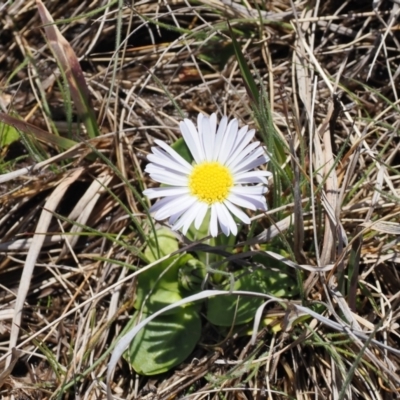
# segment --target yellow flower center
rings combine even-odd
[[[195,166],[189,178],[189,187],[192,195],[195,195],[201,201],[210,204],[218,202],[222,202],[228,197],[230,189],[233,185],[233,178],[229,169],[217,162],[204,162]]]

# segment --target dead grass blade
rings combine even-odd
[[[54,135],[39,128],[29,123],[16,118],[4,113],[0,113],[0,120],[6,124],[12,126],[18,130],[23,132],[28,135],[32,135],[38,140],[44,143],[53,145],[58,147],[63,150],[69,149],[78,143],[70,139]]]
[[[19,334],[21,323],[24,303],[29,290],[32,274],[35,267],[36,261],[39,254],[55,210],[69,186],[83,173],[84,169],[82,168],[78,168],[67,175],[59,185],[55,189],[46,202],[40,216],[34,235],[24,266],[15,304],[9,344],[9,348],[10,352],[14,348],[18,341]],[[6,366],[12,361],[9,357],[6,362]]]
[[[94,113],[90,103],[90,95],[89,90],[77,57],[73,49],[54,23],[53,19],[41,0],[36,0],[37,7],[44,26],[45,32],[60,67],[64,73],[68,81],[70,92],[76,107],[78,115],[82,118],[88,133],[89,137],[93,138],[99,135],[99,131]]]
[[[114,176],[108,171],[104,171],[94,180],[86,191],[79,200],[69,215],[67,219],[76,222],[72,227],[68,235],[65,236],[65,240],[69,243],[65,243],[58,258],[62,259],[68,251],[73,249],[79,238],[79,233],[82,232],[84,227],[92,213],[93,209],[98,201],[102,193],[108,185]]]

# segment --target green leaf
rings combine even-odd
[[[298,294],[299,292],[295,278],[295,277],[289,274],[289,267],[284,263],[270,258],[261,254],[253,256],[252,262],[261,264],[267,268],[260,271],[265,277],[267,288],[267,293],[271,294],[277,297],[283,297],[288,298]],[[279,253],[284,256],[289,257],[289,256],[284,250],[280,250]]]
[[[201,286],[206,276],[206,268],[204,264],[200,261],[193,257],[188,260],[186,264],[179,269],[178,274],[179,283],[183,290],[190,294],[196,293],[201,290]]]
[[[180,138],[170,146],[182,157],[191,165],[193,161],[193,157],[186,143],[183,138]]]
[[[244,324],[252,320],[258,307],[262,304],[264,300],[259,298],[231,295],[226,296],[220,296],[209,299],[207,313],[207,319],[213,324],[217,326],[228,326]],[[259,293],[267,293],[279,297],[294,293],[295,281],[285,272],[269,270],[259,269],[250,273],[245,273],[239,270],[235,275],[237,278],[234,285],[233,290],[253,291]],[[226,283],[224,289],[230,290],[230,284]]]
[[[182,299],[181,288],[178,277],[179,269],[193,256],[189,255],[176,255],[144,272],[138,276],[138,280],[135,304],[135,308],[142,309],[147,312],[154,312],[164,307]],[[170,311],[175,313],[175,310]]]
[[[192,255],[184,254],[178,254],[172,256],[149,269],[138,275],[138,280],[135,304],[135,308],[152,313],[166,306],[182,299],[181,287],[178,276],[180,268],[186,265],[189,260],[193,259]],[[148,245],[145,250],[144,253],[149,262],[153,262],[161,258],[178,250],[178,241],[170,229],[162,228],[156,231],[156,238],[153,234],[148,240]],[[170,311],[175,313],[175,310]]]
[[[128,351],[124,357],[129,361],[136,372],[143,375],[154,375],[166,372],[186,359],[193,350],[200,338],[201,332],[201,322],[198,314],[193,308],[184,308],[175,313],[170,315],[157,317],[144,327],[133,340]],[[142,319],[148,316],[143,314]]]
[[[0,147],[2,148],[16,141],[20,138],[18,131],[13,127],[9,125],[2,123],[0,123]]]
[[[180,300],[189,293],[195,293],[200,290],[201,283],[204,278],[206,273],[204,264],[189,254],[176,254],[163,261],[138,275],[137,287],[135,303],[135,308],[151,313],[161,309]],[[152,236],[148,239],[148,245],[144,252],[146,258],[151,262],[170,254],[178,250],[178,241],[170,229],[162,228],[156,231],[156,237]],[[171,310],[170,313],[175,313],[177,310]]]
[[[253,318],[258,307],[262,304],[263,300],[255,297],[241,297],[234,295],[230,295],[226,296],[220,296],[209,299],[207,313],[207,319],[213,324],[219,326],[229,326],[247,323]],[[243,275],[235,281],[233,290],[242,290],[266,293],[266,285],[260,277],[259,270],[252,273]],[[225,285],[224,289],[231,290],[229,283]],[[234,274],[237,278],[238,273]]]
[[[161,228],[156,231],[156,237],[152,233],[148,240],[148,244],[146,248],[144,253],[150,263],[151,263],[161,258],[178,250],[179,247],[177,238],[171,230],[166,228]]]

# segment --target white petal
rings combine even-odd
[[[267,211],[268,209],[266,201],[266,198],[263,196],[248,196],[247,198],[255,204],[258,210],[263,211]]]
[[[182,207],[182,202],[177,200],[178,198],[169,197],[165,197],[159,201],[150,208],[150,212],[157,221],[161,221],[170,217],[172,213],[178,213],[182,214],[186,209]],[[176,208],[180,206],[182,208]]]
[[[163,220],[169,218],[174,215],[181,215],[190,207],[191,203],[191,199],[190,197],[183,199],[181,195],[180,197],[171,198],[170,196],[159,201],[164,203],[159,207],[158,211],[154,214],[154,218],[158,220]],[[164,201],[168,199],[172,199],[168,202],[170,203]],[[155,206],[158,204],[156,202]]]
[[[193,222],[196,218],[201,208],[201,204],[202,203],[198,202],[188,209],[183,217],[185,218],[185,222],[182,228],[182,232],[186,235],[187,232],[189,228]]]
[[[245,151],[246,146],[249,144],[254,134],[250,131],[243,137],[235,143],[230,156],[226,164],[228,166],[232,165],[235,161],[236,159],[240,160],[246,157],[249,152]]]
[[[151,207],[149,211],[152,214],[156,213],[160,210],[162,209],[164,210],[169,207],[174,207],[177,203],[182,204],[182,198],[181,194],[176,196],[166,197],[158,201],[153,205]]]
[[[231,171],[235,174],[245,172],[251,170],[260,166],[261,165],[265,164],[265,158],[263,157],[259,157],[252,160],[250,158],[249,161],[245,160],[244,159],[243,164],[239,164],[236,168],[238,169],[236,170]],[[268,171],[268,175],[265,176],[270,176],[273,174],[269,172]]]
[[[146,172],[151,175],[162,175],[165,173],[176,175],[182,179],[188,179],[188,174],[186,174],[171,168],[159,166],[152,163],[151,163],[146,166],[145,171]]]
[[[204,116],[202,120],[202,131],[201,140],[202,140],[205,157],[205,160],[210,161],[212,160],[214,148],[215,136],[215,131],[212,131],[212,129],[209,118]]]
[[[236,159],[233,163],[231,163],[230,167],[234,172],[243,171],[247,168],[247,164],[249,164],[253,162],[253,160],[259,159],[260,163],[259,165],[260,165],[266,162],[265,159],[265,153],[263,148],[262,147],[258,147],[248,155],[246,154],[241,160],[238,156]],[[247,147],[249,147],[253,144],[252,142],[252,144]]]
[[[188,181],[187,177],[181,176],[175,173],[173,173],[166,171],[162,171],[164,172],[156,173],[151,173],[150,176],[153,180],[158,182],[161,183],[174,186],[188,186]]]
[[[266,178],[265,177],[270,175],[270,173],[266,171],[249,171],[251,172],[247,172],[235,175],[235,184],[254,183],[260,183],[267,184],[268,182]]]
[[[186,119],[182,122],[180,124],[181,131],[185,141],[196,163],[201,163],[204,159],[204,155],[202,147],[200,140],[199,134],[193,123],[190,120]]]
[[[251,201],[247,198],[236,194],[230,193],[227,200],[241,207],[253,210],[255,211],[257,208],[257,206]]]
[[[176,223],[179,218],[186,210],[181,210],[172,215],[171,216],[168,221],[169,225],[172,226]]]
[[[258,151],[254,149],[260,148],[261,149],[260,145],[259,147],[260,142],[252,142],[246,147],[240,151],[240,153],[233,158],[233,153],[229,158],[229,165],[232,169],[233,168],[239,163],[240,163],[252,154],[253,151]]]
[[[229,211],[246,224],[250,224],[250,220],[248,216],[243,211],[227,200],[224,201],[225,206],[229,209]]]
[[[171,157],[185,168],[188,170],[191,170],[191,166],[187,161],[183,159],[183,157],[178,154],[174,149],[164,142],[160,140],[155,140],[155,143],[158,145],[168,153]]]
[[[217,215],[214,205],[212,205],[211,208],[210,225],[209,229],[210,233],[213,237],[216,237],[218,234]]]
[[[260,184],[267,185],[268,182],[266,178],[261,176],[245,176],[235,180],[236,185],[237,184]]]
[[[234,120],[231,120],[227,128],[222,142],[220,148],[219,154],[217,160],[222,163],[220,164],[225,164],[229,158],[232,150],[233,144],[235,143],[238,127],[238,122],[236,119],[232,119]]]
[[[173,159],[173,157],[161,148],[158,146],[152,146],[151,149],[151,153],[147,157],[150,155],[151,156],[155,156],[160,158],[164,158]],[[167,143],[166,145],[168,146]]]
[[[180,195],[187,194],[191,193],[187,187],[159,187],[157,188],[153,188],[147,189],[143,191],[143,194],[150,199],[158,198],[162,197],[175,196]]]
[[[147,155],[147,159],[152,163],[159,166],[165,166],[167,162],[177,166],[177,168],[179,167],[178,171],[187,171],[189,174],[193,167],[189,164],[189,168],[181,163],[180,163],[170,155],[167,153],[162,149],[158,147],[151,147],[153,154],[149,154]]]
[[[218,156],[220,152],[221,145],[225,134],[228,121],[228,118],[225,116],[223,116],[219,124],[218,130],[216,136],[214,148],[213,159],[213,161],[217,160]]]
[[[239,130],[237,134],[235,143],[234,144],[234,149],[236,149],[242,142],[245,135],[248,130],[248,125],[246,125],[239,129]]]
[[[231,193],[237,194],[240,195],[248,195],[246,194],[253,195],[261,195],[267,192],[267,188],[264,186],[233,186],[231,189]]]
[[[215,113],[212,113],[209,119],[211,130],[211,131],[215,137],[216,134],[217,120],[217,117]]]
[[[171,156],[159,147],[154,146],[156,147],[151,147],[151,149],[152,153],[150,153],[147,155],[147,159],[153,162],[154,158],[156,161],[156,163],[161,163],[163,159],[174,160],[172,156]],[[151,157],[152,159],[148,158]]]
[[[157,212],[154,217],[154,218],[158,220],[162,220],[170,217],[177,214],[181,214],[185,212],[188,208],[192,206],[196,199],[191,196],[182,196],[179,198],[175,198],[168,204],[163,205]]]
[[[181,196],[176,196],[174,197],[167,197],[162,199],[158,201],[150,207],[149,212],[152,214],[156,212],[162,208],[167,204],[173,204],[175,200],[179,198],[179,200]]]
[[[224,204],[218,203],[217,202],[218,217],[221,228],[223,232],[226,236],[229,236],[230,232],[234,235],[237,235],[237,226],[231,214],[228,210]]]
[[[267,210],[265,197],[262,195],[241,195],[230,193],[227,200],[234,204],[247,209],[255,210],[259,209],[264,211]]]
[[[206,215],[207,211],[209,207],[207,203],[201,202],[199,202],[200,207],[201,206],[196,217],[194,225],[196,229],[199,229]]]
[[[226,164],[228,166],[236,165],[236,163],[241,161],[247,154],[249,153],[244,151],[244,149],[248,144],[254,136],[255,132],[254,130],[250,130],[238,144],[235,148],[234,151],[229,159]]]
[[[230,230],[231,234],[235,235],[236,236],[238,232],[238,228],[237,224],[232,216],[232,215],[228,210],[224,204],[223,207],[224,212],[226,215],[227,220],[229,223]]]
[[[180,230],[185,234],[186,234],[189,228],[197,216],[201,208],[201,203],[197,201],[188,208],[185,211],[180,217],[178,221],[175,215],[172,219],[176,221],[173,225],[172,228],[174,230]],[[172,222],[171,219],[170,222]]]
[[[172,158],[172,160],[167,158],[161,159],[153,154],[149,154],[147,157],[151,163],[151,164],[162,167],[161,166],[180,173],[186,174],[190,174],[191,170],[176,162]]]
[[[172,220],[174,219],[170,219],[169,223],[172,224],[171,229],[174,230],[180,230],[185,223],[186,219],[185,220],[185,215],[186,214],[182,213],[179,218],[180,219],[177,219],[175,223],[172,223]]]
[[[225,236],[229,236],[229,223],[226,218],[221,203],[216,202],[212,207],[215,209],[215,212],[217,216],[218,221],[222,231],[225,235]]]
[[[193,221],[195,217],[195,216],[192,211],[192,208],[188,208],[173,225],[172,228],[174,230],[180,230],[185,234],[186,234],[189,227]]]

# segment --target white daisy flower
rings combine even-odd
[[[255,134],[255,130],[248,130],[248,125],[239,129],[236,118],[229,121],[226,116],[222,117],[217,130],[217,118],[215,113],[209,117],[199,114],[197,123],[198,129],[188,118],[180,123],[181,132],[194,160],[192,165],[182,158],[179,154],[163,141],[154,140],[159,147],[151,147],[152,153],[147,156],[149,163],[145,170],[153,180],[169,186],[149,189],[143,192],[149,199],[162,198],[149,209],[156,220],[163,220],[168,218],[173,230],[180,230],[185,234],[193,222],[197,230],[210,209],[210,218],[209,233],[215,237],[218,233],[218,223],[224,235],[237,234],[238,228],[233,216],[246,224],[250,223],[249,217],[238,207],[266,211],[267,206],[264,194],[267,192],[267,178],[270,172],[253,169],[269,161],[264,149],[259,142],[251,142]]]

